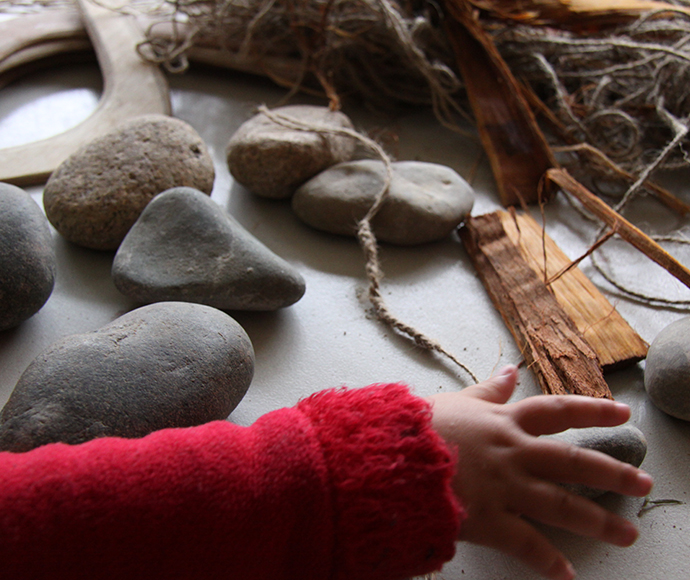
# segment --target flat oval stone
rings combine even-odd
[[[472,210],[475,195],[469,184],[452,169],[443,165],[413,161],[403,161],[392,163],[392,178],[386,199],[372,222],[373,229],[379,241],[402,245],[412,245],[441,240],[450,234]],[[298,188],[292,199],[293,210],[302,221],[319,230],[342,235],[355,235],[358,221],[366,215],[383,186],[385,178],[385,164],[376,160],[358,160],[338,164],[322,172]]]
[[[639,467],[645,458],[647,450],[647,442],[643,433],[635,426],[627,424],[613,427],[597,427],[577,429],[570,429],[564,432],[550,436],[585,449],[590,449],[604,453],[620,461]],[[563,486],[584,497],[595,498],[603,495],[606,491],[579,484],[567,484]]]
[[[53,291],[56,271],[56,258],[49,224],[39,205],[21,188],[5,183],[0,183],[0,331],[14,327],[29,318],[41,309]]]
[[[48,219],[63,237],[76,244],[98,250],[115,250],[147,204],[156,195],[174,186],[189,186],[210,194],[213,186],[215,174],[212,158],[206,146],[196,131],[184,121],[162,115],[146,115],[133,120],[104,136],[95,140],[76,151],[57,168],[50,177],[44,190],[43,201]]]
[[[684,317],[663,328],[655,338],[649,348],[645,362],[644,377],[644,383],[647,394],[656,407],[669,415],[690,422],[690,317]]]
[[[350,137],[329,133],[319,133],[288,128],[276,123],[260,112],[241,125],[229,141],[226,151],[228,167],[235,180],[257,195],[268,198],[277,199],[289,198],[298,186],[329,166],[351,159],[355,148],[355,140]],[[293,105],[274,109],[272,112],[297,119],[303,123],[337,129],[353,129],[352,122],[344,113],[331,111],[328,107]]]
[[[242,328],[233,318],[219,310],[199,304],[167,302],[147,306],[131,311],[96,331],[67,337],[57,342],[32,361],[20,378],[0,415],[0,449],[21,452],[52,442],[75,444],[102,436],[140,437],[161,428],[193,426],[214,420],[225,419],[245,395],[253,376],[254,354],[250,340]]]
[[[113,283],[123,294],[140,302],[176,300],[200,303],[226,310],[258,310],[269,311],[288,306],[299,300],[305,292],[305,281],[298,271],[264,245],[206,195],[194,189],[182,187],[168,190],[152,200],[125,238],[115,256],[112,269]]]

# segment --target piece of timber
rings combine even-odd
[[[61,162],[83,145],[107,133],[127,120],[146,114],[171,114],[167,80],[157,65],[143,61],[136,51],[136,46],[145,39],[143,31],[137,26],[134,17],[125,16],[84,0],[79,0],[79,6],[85,26],[96,53],[103,78],[104,90],[96,110],[82,123],[61,134],[36,142],[0,150],[0,181],[23,185],[37,184],[45,181]],[[56,38],[56,30],[75,28],[72,22],[55,23],[55,28],[34,28],[19,25],[13,28],[21,38],[5,38],[2,56],[6,58],[11,56],[13,46],[15,52]]]
[[[548,285],[557,300],[597,355],[604,371],[611,370],[639,362],[646,357],[648,345],[627,322],[579,268],[573,267]],[[527,213],[497,212],[507,236],[518,249],[521,255],[541,280],[549,280],[569,266],[572,262],[535,220]]]
[[[534,271],[527,263],[505,232],[501,218],[496,212],[469,218],[459,232],[468,254],[484,285],[494,305],[510,330],[528,365],[535,374],[543,392],[547,394],[578,394],[602,398],[612,398],[596,353],[586,341],[574,323]]]
[[[538,187],[545,170],[558,166],[550,148],[538,125],[529,105],[523,96],[519,84],[498,51],[489,35],[484,31],[466,0],[445,0],[444,5],[448,13],[444,22],[447,35],[460,70],[482,144],[490,163],[501,201],[505,207],[538,201]]]

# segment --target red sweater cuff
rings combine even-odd
[[[333,491],[334,512],[337,516],[335,542],[334,579],[382,580],[395,579],[424,574],[437,570],[454,555],[455,543],[464,514],[452,491],[453,459],[445,443],[431,426],[431,411],[427,402],[411,394],[405,386],[394,383],[351,390],[342,389],[320,392],[300,402],[297,408],[310,418],[322,448]]]

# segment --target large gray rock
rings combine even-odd
[[[452,169],[442,165],[412,161],[392,163],[392,178],[386,200],[371,223],[379,241],[402,245],[420,244],[443,239],[460,224],[471,211],[474,201],[474,193],[469,184]],[[298,217],[307,224],[319,230],[342,235],[355,235],[358,221],[365,216],[383,186],[385,178],[385,165],[379,160],[359,160],[338,164],[324,171],[301,186],[292,198],[292,207]]]
[[[250,340],[239,324],[224,312],[202,305],[170,302],[146,306],[130,312],[94,332],[69,336],[55,343],[33,361],[21,376],[0,416],[0,449],[19,452],[57,441],[73,444],[104,436],[140,437],[162,428],[191,426],[226,418],[246,393],[253,375],[254,353]]]
[[[114,284],[122,293],[140,302],[175,300],[202,303],[226,310],[274,310],[291,305],[301,298],[305,291],[305,282],[299,272],[250,234],[226,212],[207,196],[191,188],[174,188],[157,196],[144,211],[123,242],[115,255],[112,271]]]
[[[639,467],[646,456],[647,448],[647,442],[643,433],[635,426],[628,424],[614,427],[597,427],[578,429],[571,429],[549,437],[561,440],[585,449],[590,449],[604,453],[620,461]],[[606,491],[579,484],[568,484],[564,487],[587,498],[595,498],[603,495]]]
[[[148,202],[157,194],[175,186],[189,186],[211,194],[215,173],[211,156],[202,139],[190,125],[180,120],[162,115],[146,115],[130,121],[103,137],[96,139],[75,152],[54,171],[45,187],[43,201],[47,217],[60,234],[73,243],[98,250],[115,250]]]
[[[666,326],[661,330],[651,344],[647,354],[644,373],[644,383],[647,394],[653,403],[660,409],[669,415],[690,422],[690,317],[684,317]]]
[[[50,228],[45,216],[36,202],[23,190],[16,186],[0,182],[0,331],[15,327],[41,309],[52,293],[56,270],[56,260]]]
[[[329,133],[319,133],[288,128],[274,122],[260,112],[240,126],[227,145],[227,161],[230,172],[238,182],[259,196],[276,199],[289,198],[300,184],[330,166],[351,159],[355,148],[355,141],[351,137]],[[337,129],[353,129],[352,123],[344,113],[331,111],[326,107],[302,105],[293,105],[274,109],[272,112],[297,119],[303,123]]]

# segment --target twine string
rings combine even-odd
[[[479,382],[474,373],[454,355],[437,342],[415,328],[396,317],[390,310],[381,292],[381,284],[384,276],[381,266],[377,239],[371,223],[388,197],[392,180],[392,159],[378,142],[359,132],[346,128],[330,127],[313,123],[307,123],[293,117],[272,111],[263,105],[258,108],[259,112],[275,123],[293,130],[312,132],[320,134],[333,134],[351,137],[359,142],[372,152],[383,162],[385,169],[383,183],[364,217],[358,222],[356,236],[365,256],[365,270],[368,283],[368,298],[373,307],[373,312],[379,321],[413,340],[416,345],[426,350],[439,353],[451,361],[469,375],[474,382]]]

